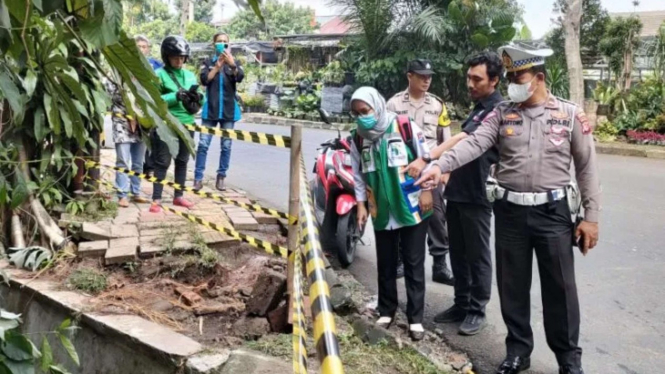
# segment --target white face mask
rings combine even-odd
[[[530,91],[531,84],[535,78],[535,75],[532,80],[526,83],[522,84],[510,83],[508,89],[508,94],[511,100],[516,103],[522,103],[528,100],[532,96],[534,91]]]

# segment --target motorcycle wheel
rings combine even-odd
[[[362,236],[362,233],[359,228],[357,222],[357,218],[356,207],[346,214],[338,218],[336,237],[336,241],[338,252],[338,258],[342,267],[347,268],[353,261],[355,256],[356,248],[358,242]]]

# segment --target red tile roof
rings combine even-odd
[[[321,25],[319,31],[320,34],[345,34],[349,32],[350,26],[343,21],[338,15],[327,22]]]

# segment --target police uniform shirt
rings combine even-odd
[[[452,172],[448,183],[445,189],[444,195],[447,200],[459,203],[466,203],[490,206],[486,191],[486,181],[489,175],[491,165],[498,162],[498,151],[496,147],[492,147],[480,157]],[[499,91],[495,90],[491,95],[477,102],[473,110],[466,120],[462,125],[462,131],[469,135],[476,131],[481,124],[484,118],[491,113],[494,109],[503,99]]]
[[[437,127],[442,127],[444,132],[443,141],[447,140],[450,136],[450,122],[446,108],[442,100],[433,94],[427,93],[421,101],[416,102],[411,99],[408,91],[403,91],[393,96],[387,103],[387,109],[399,115],[407,115],[411,118],[421,127],[427,141],[429,148],[432,149],[437,146]]]
[[[545,102],[534,107],[524,108],[519,104],[508,102],[501,103],[493,112],[486,116],[478,130],[451,150],[442,156],[438,163],[443,173],[452,171],[480,156],[494,145],[498,145],[500,158],[496,176],[500,185],[509,190],[517,192],[545,192],[565,187],[571,181],[570,160],[574,160],[577,180],[582,196],[586,222],[598,222],[599,217],[601,188],[597,171],[595,147],[590,126],[584,112],[573,103],[557,98],[550,94]]]

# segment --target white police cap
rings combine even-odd
[[[535,49],[520,45],[512,44],[498,48],[498,52],[502,59],[506,72],[515,72],[531,68],[531,67],[543,65],[545,64],[545,57],[549,57],[554,53],[550,48]]]

